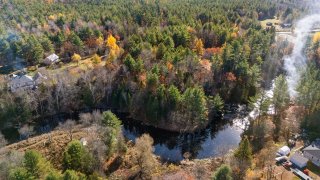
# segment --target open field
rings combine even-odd
[[[46,159],[50,160],[55,167],[62,168],[58,166],[61,165],[62,157],[61,155],[64,151],[67,145],[71,141],[70,137],[69,132],[61,130],[54,130],[54,131],[27,139],[4,147],[4,148],[0,149],[0,158],[4,156],[8,152],[17,151],[22,153],[26,151],[31,149],[36,150],[46,157]],[[87,129],[82,127],[78,125],[78,126],[74,127],[72,133],[72,140],[79,140],[84,137],[86,138],[90,137],[92,138],[96,137],[96,131],[91,128]]]

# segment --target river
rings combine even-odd
[[[144,133],[148,133],[154,140],[154,153],[162,158],[162,160],[170,162],[176,162],[180,161],[184,158],[184,154],[187,152],[192,156],[190,157],[200,159],[223,155],[229,152],[229,150],[236,148],[241,140],[241,135],[249,122],[245,114],[245,106],[235,106],[232,111],[228,111],[223,118],[217,119],[210,124],[207,128],[199,132],[191,133],[174,133],[148,126],[146,126],[129,119],[123,121],[123,126],[122,128],[124,136],[128,139],[133,141]]]
[[[223,117],[217,118],[205,129],[201,131],[193,133],[181,133],[171,132],[149,126],[144,125],[137,121],[127,117],[127,114],[117,114],[122,121],[122,131],[125,138],[133,141],[138,137],[147,132],[154,140],[154,153],[162,158],[162,160],[169,162],[178,162],[182,160],[183,156],[186,152],[190,153],[191,158],[197,158],[199,159],[212,157],[226,154],[230,150],[236,148],[241,140],[241,135],[249,121],[246,117],[247,113],[245,106],[234,105],[227,110]],[[69,118],[77,119],[79,113],[75,113],[74,115],[63,114],[51,117],[34,126],[36,133],[35,135],[39,135],[50,131],[56,127],[59,123],[64,121]],[[17,142],[25,138],[19,136],[17,129],[12,127],[13,128],[4,129],[2,132],[10,143]]]

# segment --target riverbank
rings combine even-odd
[[[187,152],[191,154],[191,159],[201,159],[220,156],[222,154],[226,153],[229,149],[233,149],[237,147],[241,139],[241,135],[245,127],[246,122],[243,121],[243,116],[247,115],[242,111],[243,107],[242,106],[232,111],[226,111],[224,118],[222,118],[209,124],[205,129],[191,133],[182,133],[172,132],[149,126],[147,126],[140,121],[133,120],[125,113],[115,113],[122,121],[122,132],[125,138],[132,141],[144,134],[149,134],[154,140],[154,153],[164,161],[177,163],[184,159],[183,154]],[[55,116],[51,118],[47,118],[43,122],[36,124],[38,125],[33,124],[35,132],[34,136],[40,136],[54,130],[59,124],[64,122],[68,119],[73,119],[78,120],[80,114],[66,114],[63,116]],[[15,137],[17,139],[11,139],[10,143],[15,143],[20,141],[17,129],[9,129],[11,133],[5,133],[6,136]],[[83,113],[88,112],[92,112],[90,111],[84,111]]]
[[[62,158],[61,154],[65,151],[67,144],[71,141],[69,131],[55,130],[54,131],[27,139],[4,147],[5,148],[0,149],[0,161],[4,160],[8,153],[23,153],[28,150],[35,150],[39,152],[48,160],[53,164],[55,168],[62,170]],[[174,164],[162,161],[160,156],[153,155],[160,165],[159,167],[153,175],[154,178],[165,179],[175,179],[179,178],[188,179],[199,179],[199,177],[210,179],[213,171],[222,164],[225,159],[223,158],[211,158],[187,160],[183,160]],[[127,152],[122,155],[115,155],[106,161],[103,168],[110,173],[109,179],[124,179],[136,175],[139,168],[131,162],[132,156],[131,152],[134,145],[131,141],[127,141]],[[84,127],[81,125],[76,125],[72,131],[72,140],[84,140],[89,142],[98,137],[94,126]]]

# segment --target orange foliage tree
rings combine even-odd
[[[225,74],[226,80],[231,81],[236,81],[237,78],[236,77],[232,72],[228,72]]]
[[[203,57],[205,59],[210,59],[213,55],[217,54],[221,54],[222,52],[222,48],[216,47],[214,48],[208,48],[204,50]]]

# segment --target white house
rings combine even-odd
[[[53,53],[54,54],[52,54],[44,59],[44,63],[47,65],[50,65],[55,63],[59,61],[59,56]]]
[[[303,153],[304,157],[308,158],[312,163],[319,167],[320,167],[320,139],[315,140],[312,144],[307,147],[303,149]]]
[[[283,156],[287,156],[290,152],[290,148],[287,146],[283,146],[283,147],[279,149],[277,153]]]
[[[34,77],[33,77],[26,75],[20,75],[22,76],[15,75],[11,75],[10,80],[9,78],[8,86],[11,91],[11,92],[15,92],[19,90],[27,90],[35,88],[40,84],[44,82],[47,78],[48,77],[43,76],[40,72],[36,73]]]

